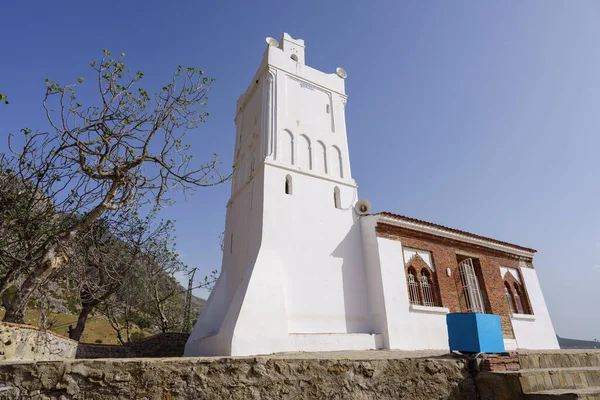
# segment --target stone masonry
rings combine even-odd
[[[194,358],[74,360],[39,362],[0,363],[0,399],[245,399],[410,399],[415,400],[446,399],[476,399],[476,391],[467,360],[451,356],[406,358],[401,352],[385,351],[287,354],[256,357],[222,358]]]
[[[49,360],[65,358],[74,358],[77,348],[78,343],[70,339],[49,331],[44,332],[32,326],[2,322],[0,324],[0,360]]]

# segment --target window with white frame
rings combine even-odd
[[[406,273],[410,304],[431,307],[435,307],[439,305],[437,300],[438,298],[434,282],[433,268],[429,266],[432,264],[431,254],[426,251],[405,248],[404,256],[407,261],[406,266]]]
[[[501,269],[505,291],[510,308],[510,312],[513,314],[533,314],[531,307],[528,301],[526,292],[522,282],[522,278],[518,270],[513,268],[508,268],[502,267],[504,271]]]

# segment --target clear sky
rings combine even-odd
[[[600,142],[600,2],[594,1],[336,1],[126,1],[60,1],[3,1],[0,7],[0,93],[6,93],[12,103],[0,106],[0,151],[6,150],[6,135],[23,127],[47,129],[41,104],[46,77],[67,83],[81,76],[88,78],[86,90],[92,91],[90,61],[99,59],[103,47],[115,53],[125,52],[130,69],[145,71],[144,87],[152,92],[161,88],[177,65],[196,66],[217,79],[209,98],[210,119],[189,137],[197,158],[215,152],[223,156],[225,169],[232,165],[235,101],[249,83],[264,52],[266,35],[279,39],[283,31],[305,40],[307,65],[330,73],[341,65],[348,73],[346,88],[349,98],[346,114],[353,176],[358,183],[360,197],[370,199],[376,211],[388,211],[430,221],[538,249],[534,261],[558,335],[584,339],[600,338],[600,170],[598,158]],[[220,266],[219,233],[224,230],[225,206],[230,190],[229,184],[213,189],[202,189],[162,214],[177,221],[178,246],[185,261],[205,273]]]

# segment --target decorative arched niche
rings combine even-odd
[[[327,172],[327,164],[326,147],[324,143],[320,141],[317,141],[314,147],[314,169],[316,172],[326,174]]]
[[[343,164],[342,155],[340,149],[334,145],[331,151],[331,175],[335,177],[342,178],[344,177]]]
[[[299,136],[298,145],[298,166],[308,170],[312,169],[311,150],[311,146],[310,139],[305,135],[303,134]]]
[[[292,165],[294,164],[294,135],[288,130],[284,130],[280,132],[278,140],[279,144],[278,148],[277,159],[282,162]]]

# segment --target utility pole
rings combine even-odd
[[[191,333],[192,326],[191,323],[191,305],[193,285],[193,281],[197,268],[194,268],[190,273],[189,277],[187,294],[186,295],[186,302],[184,312],[183,330],[187,333]]]

